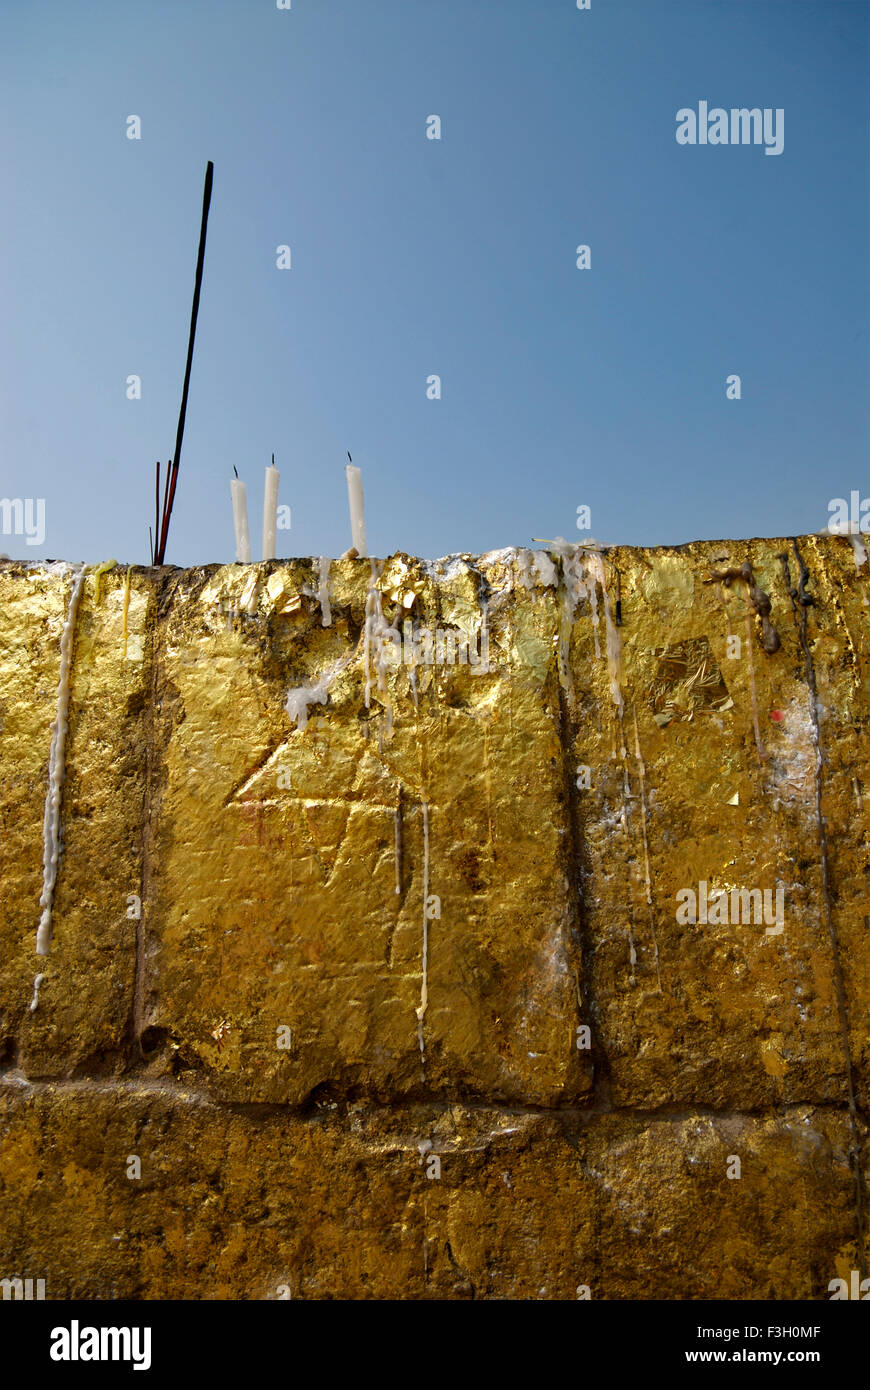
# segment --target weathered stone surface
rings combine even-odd
[[[0,734],[0,857],[0,1042],[37,1075],[75,1075],[79,1070],[99,1071],[129,1045],[136,949],[136,921],[127,917],[129,894],[141,895],[142,821],[148,755],[143,715],[146,703],[145,621],[153,590],[139,578],[133,578],[128,602],[126,655],[122,634],[124,582],[102,580],[100,598],[96,602],[96,576],[88,575],[79,609],[70,704],[62,824],[63,850],[54,899],[54,933],[49,960],[34,956],[43,866],[43,823],[51,733],[56,711],[60,636],[67,610],[70,580],[63,572],[0,565],[0,700],[3,706]],[[43,973],[36,1011],[30,1011],[36,973]]]
[[[519,680],[499,653],[509,596],[506,575],[492,592],[491,673],[469,667],[397,666],[378,681],[372,639],[365,635],[371,564],[359,560],[335,568],[328,628],[315,598],[286,614],[286,600],[318,582],[308,566],[285,567],[246,599],[237,567],[187,579],[168,605],[158,666],[157,697],[175,708],[164,763],[153,892],[146,905],[149,961],[147,1021],[183,1046],[185,1060],[209,1070],[217,1093],[234,1098],[301,1101],[322,1086],[389,1097],[445,1090],[545,1105],[588,1091],[591,1079],[575,1045],[579,959],[566,889],[569,838],[557,708],[543,672],[523,671]],[[414,615],[433,630],[472,628],[484,575],[460,564],[455,579],[437,584],[418,567],[404,575],[402,592],[416,593]],[[303,731],[283,709],[289,688],[310,686],[341,660],[348,663],[330,688],[328,709],[314,703]],[[423,908],[432,895],[422,1045],[415,1011],[422,1006]],[[292,1049],[275,1047],[280,1026],[290,1028]],[[233,603],[242,616],[224,616]]]
[[[593,1298],[825,1298],[830,1280],[855,1266],[853,1184],[848,1165],[848,1124],[841,1113],[796,1106],[770,1117],[698,1114],[647,1119],[566,1111],[545,1113],[421,1105],[384,1112],[357,1102],[302,1118],[276,1110],[217,1105],[185,1091],[123,1083],[0,1087],[0,1264],[13,1275],[45,1279],[48,1298],[479,1298],[574,1299],[584,1284]],[[440,1179],[428,1178],[419,1145],[441,1162]],[[141,1179],[126,1177],[133,1155],[141,1159]],[[734,1155],[741,1159],[741,1178],[725,1177]]]
[[[622,614],[618,681],[625,700],[622,716],[612,698],[607,664],[595,658],[588,624],[573,646],[572,669],[577,696],[576,757],[594,768],[591,788],[579,801],[592,994],[614,1102],[637,1105],[672,1103],[755,1107],[779,1101],[844,1099],[847,1093],[846,1046],[838,1006],[835,957],[826,921],[827,897],[836,935],[856,916],[855,896],[866,898],[866,822],[844,777],[837,802],[842,823],[851,825],[852,849],[836,836],[841,872],[835,875],[828,829],[828,890],[823,882],[816,795],[816,755],[810,690],[779,555],[788,550],[793,581],[799,572],[794,553],[783,541],[685,547],[681,552],[613,553],[607,564],[622,571]],[[824,561],[807,550],[814,574],[827,576],[809,616],[812,661],[819,683],[823,816],[829,808],[828,751],[854,721],[869,692],[843,676],[844,653],[830,620],[832,591],[857,593],[862,586],[848,541],[824,541]],[[676,921],[677,893],[705,881],[713,889],[783,889],[783,931],[759,923],[681,924]],[[771,602],[780,648],[769,655],[759,644],[741,580],[727,587],[708,578],[748,559]],[[681,679],[674,672],[673,654],[688,645],[690,660]],[[866,989],[866,939],[856,968]],[[667,706],[659,688],[669,677],[675,703]],[[663,649],[672,653],[671,673],[660,676]],[[739,656],[729,658],[729,634],[740,639]],[[671,718],[661,727],[655,717],[662,709]]]
[[[1,1272],[52,1276],[52,1296],[271,1297],[282,1282],[298,1297],[573,1297],[584,1283],[595,1297],[823,1297],[832,1277],[862,1264],[857,1235],[867,1184],[856,1184],[870,1069],[870,860],[866,779],[868,567],[845,538],[814,537],[656,549],[504,551],[429,564],[411,559],[277,562],[186,571],[134,569],[87,575],[76,628],[52,952],[36,957],[47,766],[71,573],[68,567],[0,564],[0,1065],[9,1128],[0,1137]],[[782,891],[782,922],[687,921],[679,902],[703,881],[709,891]],[[432,1181],[417,1145],[429,1139],[444,1171]],[[126,1154],[143,1157],[142,1180],[125,1177]],[[725,1177],[729,1155],[741,1158],[741,1178]],[[397,664],[385,660],[408,623]]]

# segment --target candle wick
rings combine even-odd
[[[271,456],[272,464],[273,469],[275,465],[275,457],[274,452],[272,452]]]
[[[234,473],[237,480],[239,476],[237,469],[235,465],[233,465],[234,469]]]
[[[352,458],[349,451],[347,451],[347,456],[348,458],[350,463],[352,464]]]

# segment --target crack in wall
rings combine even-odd
[[[653,1108],[596,1103],[548,1107],[457,1095],[382,1101],[375,1096],[356,1097],[352,1099],[296,1104],[291,1102],[226,1100],[205,1089],[196,1089],[165,1078],[135,1078],[100,1081],[90,1077],[59,1080],[30,1078],[17,1068],[8,1067],[0,1072],[0,1100],[4,1091],[12,1095],[49,1095],[90,1097],[108,1096],[162,1100],[184,1107],[194,1105],[206,1109],[255,1117],[282,1116],[304,1120],[317,1120],[364,1111],[372,1115],[394,1114],[398,1120],[405,1116],[438,1115],[453,1119],[456,1111],[469,1115],[493,1114],[510,1118],[549,1120],[635,1120],[641,1125],[660,1122],[677,1123],[699,1119],[722,1120],[790,1120],[812,1114],[850,1114],[848,1101],[834,1102],[794,1101],[750,1107],[722,1107],[668,1103]],[[510,1137],[506,1131],[495,1131],[492,1138]]]
[[[571,764],[576,734],[570,712],[567,694],[560,680],[556,682],[558,702],[558,733],[562,756],[563,782],[569,832],[566,876],[570,917],[573,921],[574,949],[579,947],[581,980],[577,980],[578,1024],[590,1026],[592,1046],[590,1055],[594,1093],[603,1105],[610,1104],[610,1084],[607,1060],[599,1041],[598,1029],[592,1025],[596,1009],[593,1001],[588,1005],[589,1018],[582,1017],[586,1011],[586,993],[592,949],[584,910],[582,884],[584,873],[583,850],[576,782]]]

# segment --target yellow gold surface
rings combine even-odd
[[[43,876],[43,816],[71,567],[0,564],[0,1214],[14,1265],[49,1263],[49,1297],[273,1297],[282,1282],[307,1297],[574,1297],[582,1284],[596,1297],[817,1297],[857,1253],[856,1160],[870,1076],[867,572],[844,537],[586,552],[556,546],[426,562],[409,557],[300,560],[176,570],[106,565],[88,573],[76,623],[51,954],[34,954]],[[713,1202],[719,1215],[716,1245],[690,1260],[683,1243]],[[782,904],[780,918],[742,921],[734,906],[752,892]],[[137,1206],[123,1163],[141,1153],[151,1195]],[[728,1154],[744,1155],[742,1182],[723,1180]],[[799,1221],[787,1194],[794,1182],[806,1193]],[[161,1202],[169,1212],[165,1246],[154,1233]],[[677,910],[690,889],[699,907],[694,922]],[[744,1224],[765,1203],[756,1241]]]

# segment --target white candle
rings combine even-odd
[[[251,563],[251,554],[248,521],[245,484],[237,478],[231,480],[231,491],[235,531],[237,560],[243,563]]]
[[[277,510],[278,489],[280,476],[279,470],[274,467],[274,454],[272,466],[267,466],[265,470],[265,484],[263,530],[263,560],[275,559],[276,553]]]
[[[361,470],[351,463],[346,468],[352,536],[352,544],[360,556],[367,556],[363,494],[361,476]]]

